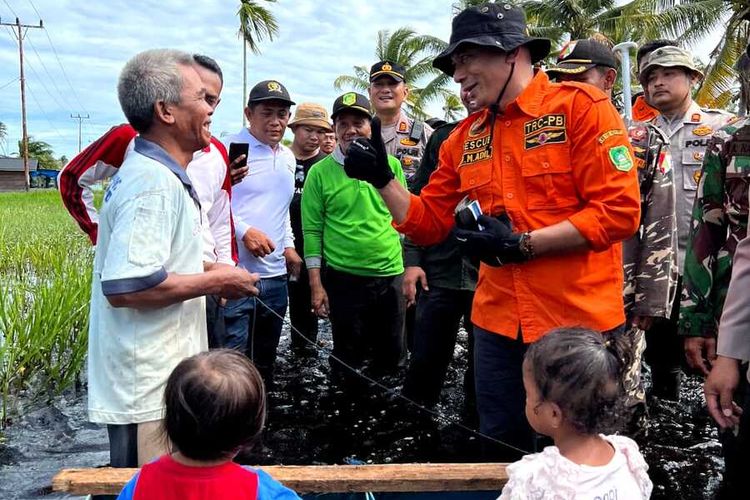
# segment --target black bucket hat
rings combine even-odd
[[[452,77],[455,69],[451,59],[452,54],[462,45],[469,44],[495,48],[507,53],[524,44],[529,47],[532,63],[536,63],[548,55],[551,47],[550,39],[529,37],[528,33],[524,11],[507,3],[487,3],[482,5],[465,9],[453,19],[451,36],[448,47],[433,60],[433,66]]]

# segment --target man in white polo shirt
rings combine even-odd
[[[125,116],[139,135],[105,194],[99,222],[92,288],[88,357],[89,413],[90,421],[108,424],[112,466],[135,468],[167,450],[157,431],[164,413],[163,392],[169,372],[183,359],[207,348],[204,295],[213,294],[233,298],[254,294],[257,277],[230,265],[214,263],[204,273],[200,205],[196,192],[185,170],[194,152],[208,146],[211,138],[209,128],[213,109],[206,99],[206,91],[190,54],[171,50],[151,50],[136,55],[123,67],[118,86],[118,96]]]
[[[69,162],[60,173],[58,179],[60,193],[63,203],[84,232],[88,235],[92,243],[96,245],[98,226],[98,215],[94,202],[93,185],[114,175],[123,162],[127,154],[133,150],[136,131],[129,123],[113,127]],[[230,172],[233,178],[240,169],[230,169],[227,160],[227,153],[222,143],[212,136],[210,146],[195,152],[186,172],[193,184],[199,198],[203,220],[204,252],[204,262],[235,265],[237,260],[236,244],[233,235],[230,206],[231,188]],[[206,89],[206,100],[215,110],[221,100],[220,96],[223,86],[223,74],[217,62],[208,56],[193,54],[196,68]],[[206,297],[208,337],[209,348],[220,347],[223,343],[224,331],[223,310],[220,306],[221,298],[211,295]]]
[[[275,358],[288,302],[287,275],[299,276],[302,261],[294,247],[294,239],[288,210],[294,194],[296,162],[293,152],[281,143],[290,115],[290,107],[295,104],[282,84],[274,80],[258,82],[251,90],[245,112],[249,126],[226,140],[228,148],[231,143],[248,144],[248,175],[233,188],[232,209],[234,219],[240,266],[261,276],[258,300],[249,297],[228,301],[225,308],[226,347],[245,351],[261,373],[267,388],[272,387]]]

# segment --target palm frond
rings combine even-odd
[[[254,0],[240,0],[240,5],[237,15],[240,20],[239,37],[243,38],[249,49],[256,54],[260,53],[259,42],[267,38],[271,41],[278,33],[279,29],[278,24],[274,16],[269,9]],[[263,0],[273,4],[276,0]]]

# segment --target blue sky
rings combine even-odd
[[[237,35],[237,2],[233,0],[205,0],[198,2],[179,0],[121,0],[81,2],[62,0],[0,0],[0,16],[3,22],[14,22],[16,15],[26,24],[37,24],[41,14],[47,33],[38,29],[29,30],[24,40],[25,68],[27,83],[27,110],[29,135],[52,144],[56,154],[71,157],[77,152],[78,121],[70,118],[71,114],[89,115],[91,119],[83,121],[83,145],[91,142],[113,125],[124,121],[116,96],[116,85],[120,69],[133,54],[149,48],[166,47],[210,55],[218,61],[224,71],[225,84],[221,103],[213,118],[212,131],[217,137],[223,132],[236,132],[242,125],[242,47]],[[337,75],[352,73],[352,65],[373,65],[377,30],[410,26],[418,32],[449,38],[452,11],[450,1],[413,0],[409,2],[385,0],[350,0],[342,1],[280,0],[272,8],[280,27],[280,33],[274,42],[262,42],[262,56],[248,55],[248,87],[257,81],[274,78],[285,84],[296,102],[316,101],[329,108],[338,94],[332,86]],[[0,120],[7,125],[9,138],[0,147],[0,154],[15,152],[21,135],[17,42],[7,27],[0,30]]]
[[[242,46],[237,36],[237,0],[205,0],[194,2],[183,0],[94,0],[86,2],[63,0],[0,0],[0,16],[3,22],[13,22],[17,15],[24,24],[37,24],[41,16],[46,30],[29,29],[24,40],[29,135],[52,144],[56,155],[74,156],[78,147],[78,121],[70,118],[71,114],[89,115],[90,119],[83,121],[82,140],[84,147],[102,134],[111,126],[125,121],[115,95],[119,70],[132,55],[149,48],[165,47],[206,54],[215,58],[224,70],[225,84],[221,104],[213,117],[212,132],[217,136],[238,131],[242,124]],[[378,30],[409,26],[417,32],[449,39],[453,0],[317,0],[281,0],[270,6],[280,25],[280,35],[271,42],[262,42],[262,55],[248,55],[248,85],[267,79],[277,79],[286,85],[296,102],[318,102],[329,108],[338,93],[333,87],[333,81],[339,74],[351,74],[353,65],[373,65],[376,39]],[[0,29],[0,119],[8,128],[8,138],[0,144],[0,154],[15,153],[21,134],[17,41],[8,27]],[[704,56],[717,41],[698,44],[698,54]],[[434,114],[440,114],[440,104],[431,107]]]

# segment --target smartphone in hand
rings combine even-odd
[[[247,158],[249,147],[248,143],[230,143],[229,148],[228,156],[230,165],[234,168],[241,168],[247,166]],[[233,165],[233,164],[241,155],[245,155],[245,158],[241,161]]]

